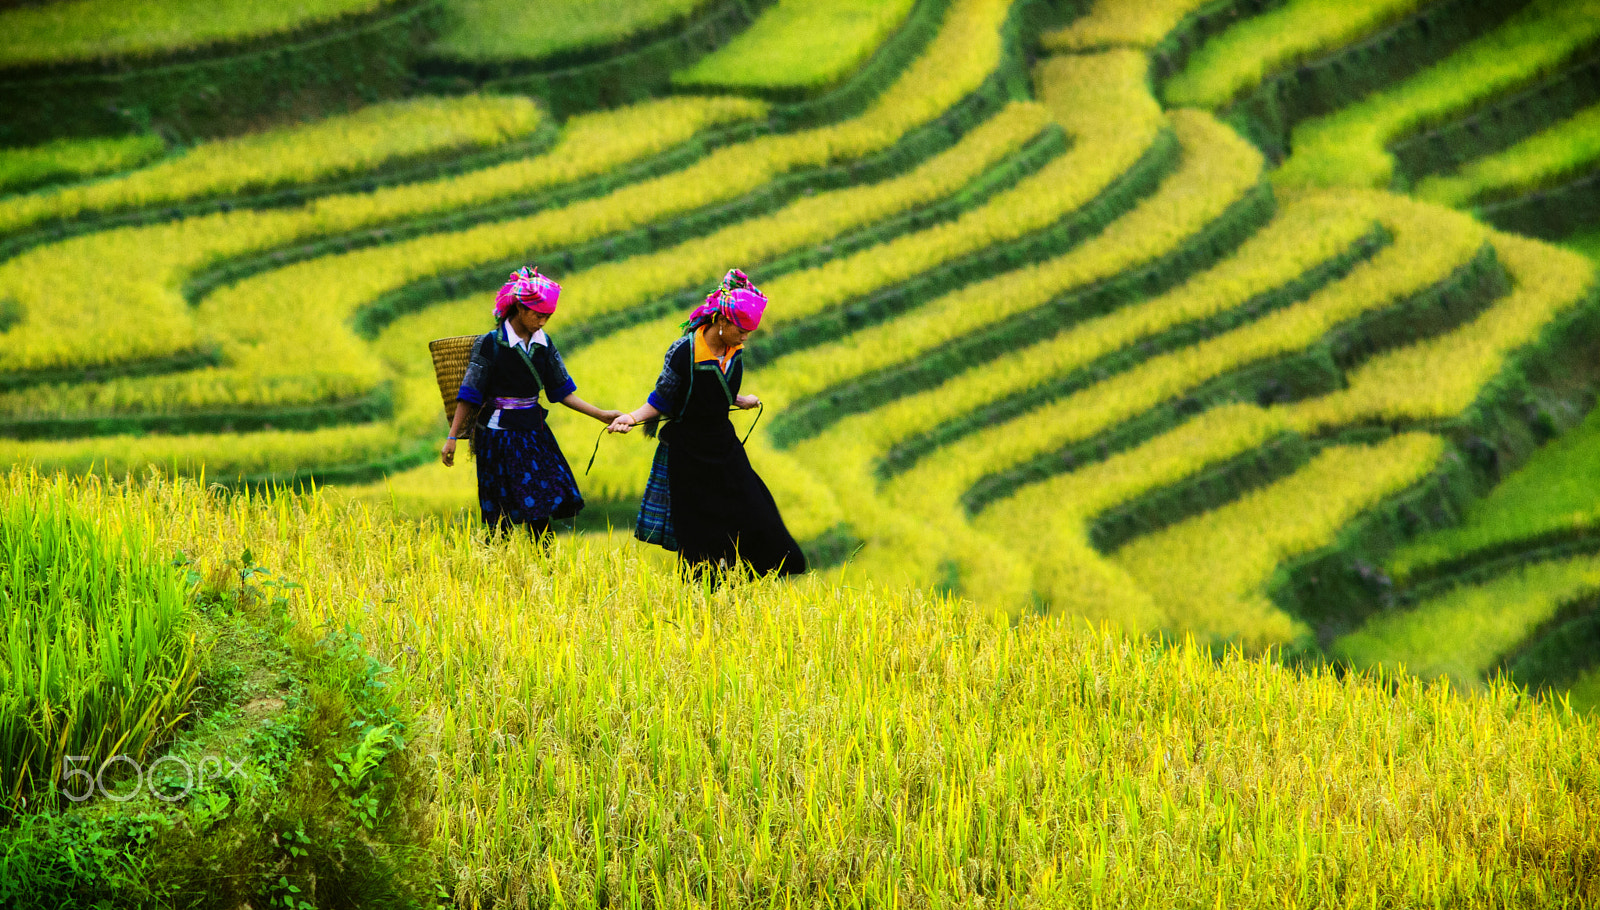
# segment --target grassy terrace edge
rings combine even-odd
[[[0,125],[0,145],[27,145],[59,137],[147,131],[155,126],[187,137],[231,132],[259,117],[272,114],[286,98],[333,109],[353,99],[402,94],[409,83],[408,65],[419,37],[431,32],[440,0],[398,0],[375,13],[317,27],[308,33],[216,46],[136,63],[131,69],[123,62],[65,67],[41,67],[0,72],[0,108],[12,113]]]
[[[1275,210],[1270,188],[1263,182],[1231,205],[1223,215],[1155,261],[1066,294],[946,345],[913,361],[875,371],[834,388],[819,391],[808,402],[783,412],[775,421],[771,435],[778,447],[790,447],[851,415],[873,410],[897,399],[929,389],[963,369],[1049,337],[1080,322],[1110,311],[1134,296],[1161,293],[1229,254],[1239,244],[1269,219]],[[999,410],[985,409],[983,420],[999,420]],[[885,460],[884,466],[899,460],[896,455]],[[893,467],[880,477],[899,472]]]
[[[1600,663],[1600,595],[1591,593],[1563,604],[1552,616],[1538,626],[1522,643],[1495,660],[1493,673],[1504,674],[1519,686],[1536,693],[1554,693],[1568,687]]]
[[[1571,409],[1581,416],[1600,388],[1600,372],[1586,355],[1586,344],[1600,329],[1600,294],[1600,289],[1543,329],[1538,339],[1517,353],[1462,416],[1416,428],[1441,433],[1452,442],[1452,451],[1431,475],[1347,527],[1332,546],[1281,565],[1267,589],[1278,605],[1315,626],[1323,644],[1352,629],[1376,609],[1403,607],[1417,601],[1410,593],[1436,591],[1429,579],[1452,585],[1448,576],[1415,572],[1401,591],[1381,568],[1383,555],[1424,531],[1458,524],[1467,504],[1480,497],[1502,474],[1527,460],[1538,447],[1561,432],[1551,409],[1534,404],[1539,401],[1570,400],[1581,406]],[[1504,555],[1490,551],[1449,565],[1449,570],[1464,580],[1499,573],[1503,567],[1486,568]],[[1342,433],[1344,439],[1381,438],[1406,427],[1355,427]],[[1510,557],[1517,565],[1543,558],[1557,551],[1546,550],[1526,558]],[[1581,553],[1592,543],[1586,538],[1573,547]]]
[[[260,192],[225,193],[173,205],[95,212],[85,217],[59,220],[0,237],[0,263],[40,245],[120,227],[150,225],[242,209],[266,209],[299,206],[324,196],[360,192],[456,175],[526,157],[532,157],[547,151],[559,138],[559,127],[547,119],[528,137],[493,148],[463,153],[460,149],[429,152],[388,162],[365,172]],[[354,244],[361,235],[370,236],[372,228],[342,237],[345,244]],[[227,262],[211,268],[226,272]]]
[[[1150,78],[1157,97],[1161,98],[1161,88],[1168,79],[1184,69],[1193,53],[1203,44],[1243,19],[1259,15],[1283,6],[1289,0],[1214,0],[1187,16],[1150,50]]]
[[[1501,229],[1549,240],[1560,240],[1600,224],[1600,171],[1595,171],[1563,184],[1538,190],[1513,199],[1479,206],[1473,210],[1476,216]]]
[[[1600,100],[1600,43],[1578,51],[1562,70],[1511,93],[1487,101],[1446,122],[1388,144],[1388,151],[1395,157],[1397,181],[1415,181],[1425,175],[1449,171],[1475,158],[1504,150],[1553,123],[1569,117]]]
[[[573,68],[614,58],[694,29],[696,24],[716,14],[718,10],[729,5],[728,0],[694,0],[692,5],[676,14],[631,32],[618,32],[613,39],[562,48],[541,55],[523,56],[505,55],[480,47],[475,57],[468,49],[458,54],[440,46],[449,38],[443,37],[421,55],[417,67],[420,75],[427,76],[436,73],[463,75],[478,81],[511,75]],[[775,0],[742,0],[751,13],[756,13]]]
[[[33,371],[26,373],[0,374],[0,393],[37,385],[94,381],[123,377],[151,376],[182,372],[220,364],[222,360],[220,348],[215,345],[206,345],[171,356],[141,361],[135,361],[88,369],[68,368]]]
[[[763,281],[819,265],[825,261],[889,241],[897,237],[955,219],[1039,170],[1067,150],[1069,143],[1059,126],[1051,125],[1027,142],[1023,147],[945,199],[894,215],[877,223],[834,238],[819,249],[789,253],[771,261],[751,264],[750,271],[758,270]],[[592,319],[563,331],[563,348],[574,351],[603,337],[641,323],[691,309],[704,298],[704,287],[688,287],[639,306]]]
[[[845,303],[809,317],[804,324],[778,330],[761,339],[753,339],[746,347],[747,356],[766,361],[816,346],[837,334],[844,334],[891,319],[927,300],[976,281],[1057,255],[1098,232],[1148,194],[1178,165],[1180,149],[1174,132],[1164,127],[1136,163],[1089,203],[1046,228],[1010,242],[994,245],[925,271],[912,278],[858,300]]]
[[[66,439],[93,436],[154,433],[187,434],[265,430],[308,430],[337,425],[374,422],[394,417],[394,390],[392,381],[380,382],[370,393],[351,399],[285,407],[210,409],[160,413],[10,419],[0,420],[0,437],[24,440]]]
[[[1288,154],[1290,132],[1297,123],[1335,110],[1392,81],[1405,78],[1442,59],[1486,29],[1498,24],[1526,4],[1527,0],[1440,0],[1356,43],[1333,50],[1326,55],[1266,77],[1259,85],[1217,113],[1272,160],[1280,163]]]
[[[1148,440],[1208,407],[1231,401],[1266,403],[1294,401],[1342,388],[1345,370],[1383,350],[1446,331],[1476,314],[1508,290],[1509,280],[1496,258],[1492,246],[1486,243],[1473,259],[1418,294],[1364,314],[1327,332],[1318,342],[1303,350],[1234,368],[1203,383],[1188,394],[1173,398],[1131,419],[1081,441],[1041,455],[1012,468],[980,478],[960,497],[967,514],[974,514],[1022,486],[1086,464],[1096,462]]]
[[[947,4],[949,0],[915,0],[903,21],[873,49],[872,53],[852,69],[844,69],[827,82],[805,87],[785,86],[730,85],[714,82],[701,83],[687,79],[685,74],[693,70],[692,66],[680,67],[671,80],[673,90],[679,92],[712,92],[748,95],[780,104],[797,105],[828,94],[858,78],[886,78],[882,74],[899,69],[897,61],[914,56],[936,33],[942,12],[940,7]]]
[[[433,92],[461,92],[479,88],[528,94],[544,100],[558,116],[596,108],[613,107],[652,96],[668,86],[671,70],[716,48],[747,27],[772,0],[717,0],[692,17],[601,47],[542,60],[473,62],[438,54],[425,54],[415,66],[424,87]]]

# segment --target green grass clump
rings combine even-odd
[[[767,89],[817,90],[838,83],[861,66],[909,15],[915,0],[780,0],[777,6],[763,14],[751,28],[693,66],[673,74],[673,84],[679,87],[732,90]]]
[[[663,27],[707,5],[707,0],[546,0],[534,5],[521,0],[446,0],[447,21],[432,50],[436,54],[468,60],[538,60],[562,54],[575,53],[622,41],[637,33]]]
[[[137,167],[162,154],[166,148],[165,142],[153,133],[122,137],[83,139],[62,139],[34,147],[0,149],[0,194],[20,191],[45,183],[112,173]]]
[[[267,37],[376,10],[395,0],[304,0],[294,3],[263,3],[256,0],[67,0],[0,11],[0,33],[7,37],[0,45],[0,67],[86,62],[121,57],[148,56],[200,47],[215,43]]]
[[[1522,195],[1566,182],[1600,165],[1600,106],[1590,108],[1499,153],[1471,161],[1454,174],[1426,178],[1415,187],[1414,195],[1426,200],[1459,207],[1490,202]]]
[[[147,519],[84,512],[73,503],[66,487],[28,478],[34,487],[26,497],[0,495],[0,616],[4,626],[4,649],[0,656],[0,756],[4,757],[0,789],[0,817],[22,804],[47,805],[58,802],[57,782],[67,756],[84,756],[91,776],[111,756],[121,754],[139,760],[165,737],[185,714],[197,677],[194,643],[185,630],[189,605],[182,573],[152,560]]]
[[[1279,8],[1246,19],[1201,47],[1192,57],[1186,69],[1164,85],[1165,100],[1172,105],[1214,108],[1228,104],[1261,83],[1267,76],[1344,45],[1417,10],[1426,0],[1291,0]]]
[[[439,894],[432,853],[422,841],[428,807],[417,791],[429,773],[404,752],[411,718],[398,713],[389,669],[371,658],[359,639],[340,628],[311,629],[288,620],[281,594],[297,585],[255,562],[247,549],[233,559],[184,564],[195,584],[189,628],[197,643],[200,685],[182,727],[157,755],[145,756],[136,781],[133,766],[121,760],[109,765],[96,798],[48,806],[33,800],[0,825],[0,905],[11,910],[171,907],[224,910],[249,906],[414,908],[439,905],[421,898]],[[81,487],[69,506],[85,516],[129,515],[113,490]],[[59,492],[41,482],[17,502],[42,506]],[[64,784],[75,796],[89,788],[76,775]]]
[[[1398,549],[1389,560],[1390,571],[1401,579],[1415,571],[1452,558],[1564,530],[1600,529],[1600,409],[1596,409],[1579,425],[1534,454],[1525,465],[1501,482],[1488,496],[1473,505],[1461,525],[1427,533]]]
[[[1388,186],[1394,175],[1394,159],[1385,148],[1389,143],[1463,113],[1482,101],[1524,86],[1566,64],[1573,54],[1600,38],[1600,0],[1535,0],[1499,28],[1481,37],[1438,64],[1388,90],[1332,114],[1299,124],[1292,133],[1293,153],[1274,178],[1280,186]]]
[[[397,520],[322,497],[218,498],[185,481],[124,489],[82,484],[82,497],[148,516],[158,547],[186,550],[199,565],[223,564],[249,542],[256,560],[307,584],[285,594],[298,628],[351,625],[374,658],[397,669],[387,677],[401,714],[416,717],[405,753],[431,771],[423,826],[458,905],[605,907],[904,906],[1304,907],[1397,906],[1580,907],[1600,899],[1588,860],[1600,846],[1600,727],[1498,687],[1471,699],[1412,679],[1292,670],[1186,645],[1169,649],[1056,621],[1011,618],[950,599],[819,578],[735,583],[711,590],[680,580],[666,560],[626,539],[560,537],[547,552],[523,537],[486,541],[477,527]],[[39,482],[18,474],[0,480],[4,496],[34,498]]]
[[[1498,661],[1565,605],[1600,590],[1600,558],[1586,557],[1530,565],[1481,585],[1461,587],[1404,612],[1379,615],[1358,631],[1334,643],[1333,653],[1361,668],[1381,665],[1405,670],[1425,678],[1446,675],[1459,686],[1477,687]]]

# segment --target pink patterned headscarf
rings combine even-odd
[[[538,273],[537,267],[524,266],[511,274],[496,296],[494,315],[497,320],[505,319],[515,304],[520,303],[535,312],[549,314],[555,312],[561,289],[558,283]]]
[[[758,326],[768,302],[766,296],[754,286],[743,272],[737,269],[730,269],[725,275],[720,287],[709,295],[704,302],[691,313],[685,327],[693,326],[714,314],[720,313],[744,331],[754,331]]]

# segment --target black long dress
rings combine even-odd
[[[729,414],[743,378],[742,352],[736,348],[723,364],[708,352],[701,331],[681,337],[667,351],[663,371],[648,402],[666,417],[636,529],[637,538],[676,551],[691,567],[730,566],[742,559],[757,573],[799,574],[806,571],[805,557],[784,524],[771,493],[753,469]]]

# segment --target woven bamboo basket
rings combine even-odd
[[[453,419],[458,401],[457,396],[477,335],[463,335],[434,340],[429,343],[429,350],[432,357],[438,384],[446,414],[447,421]]]

